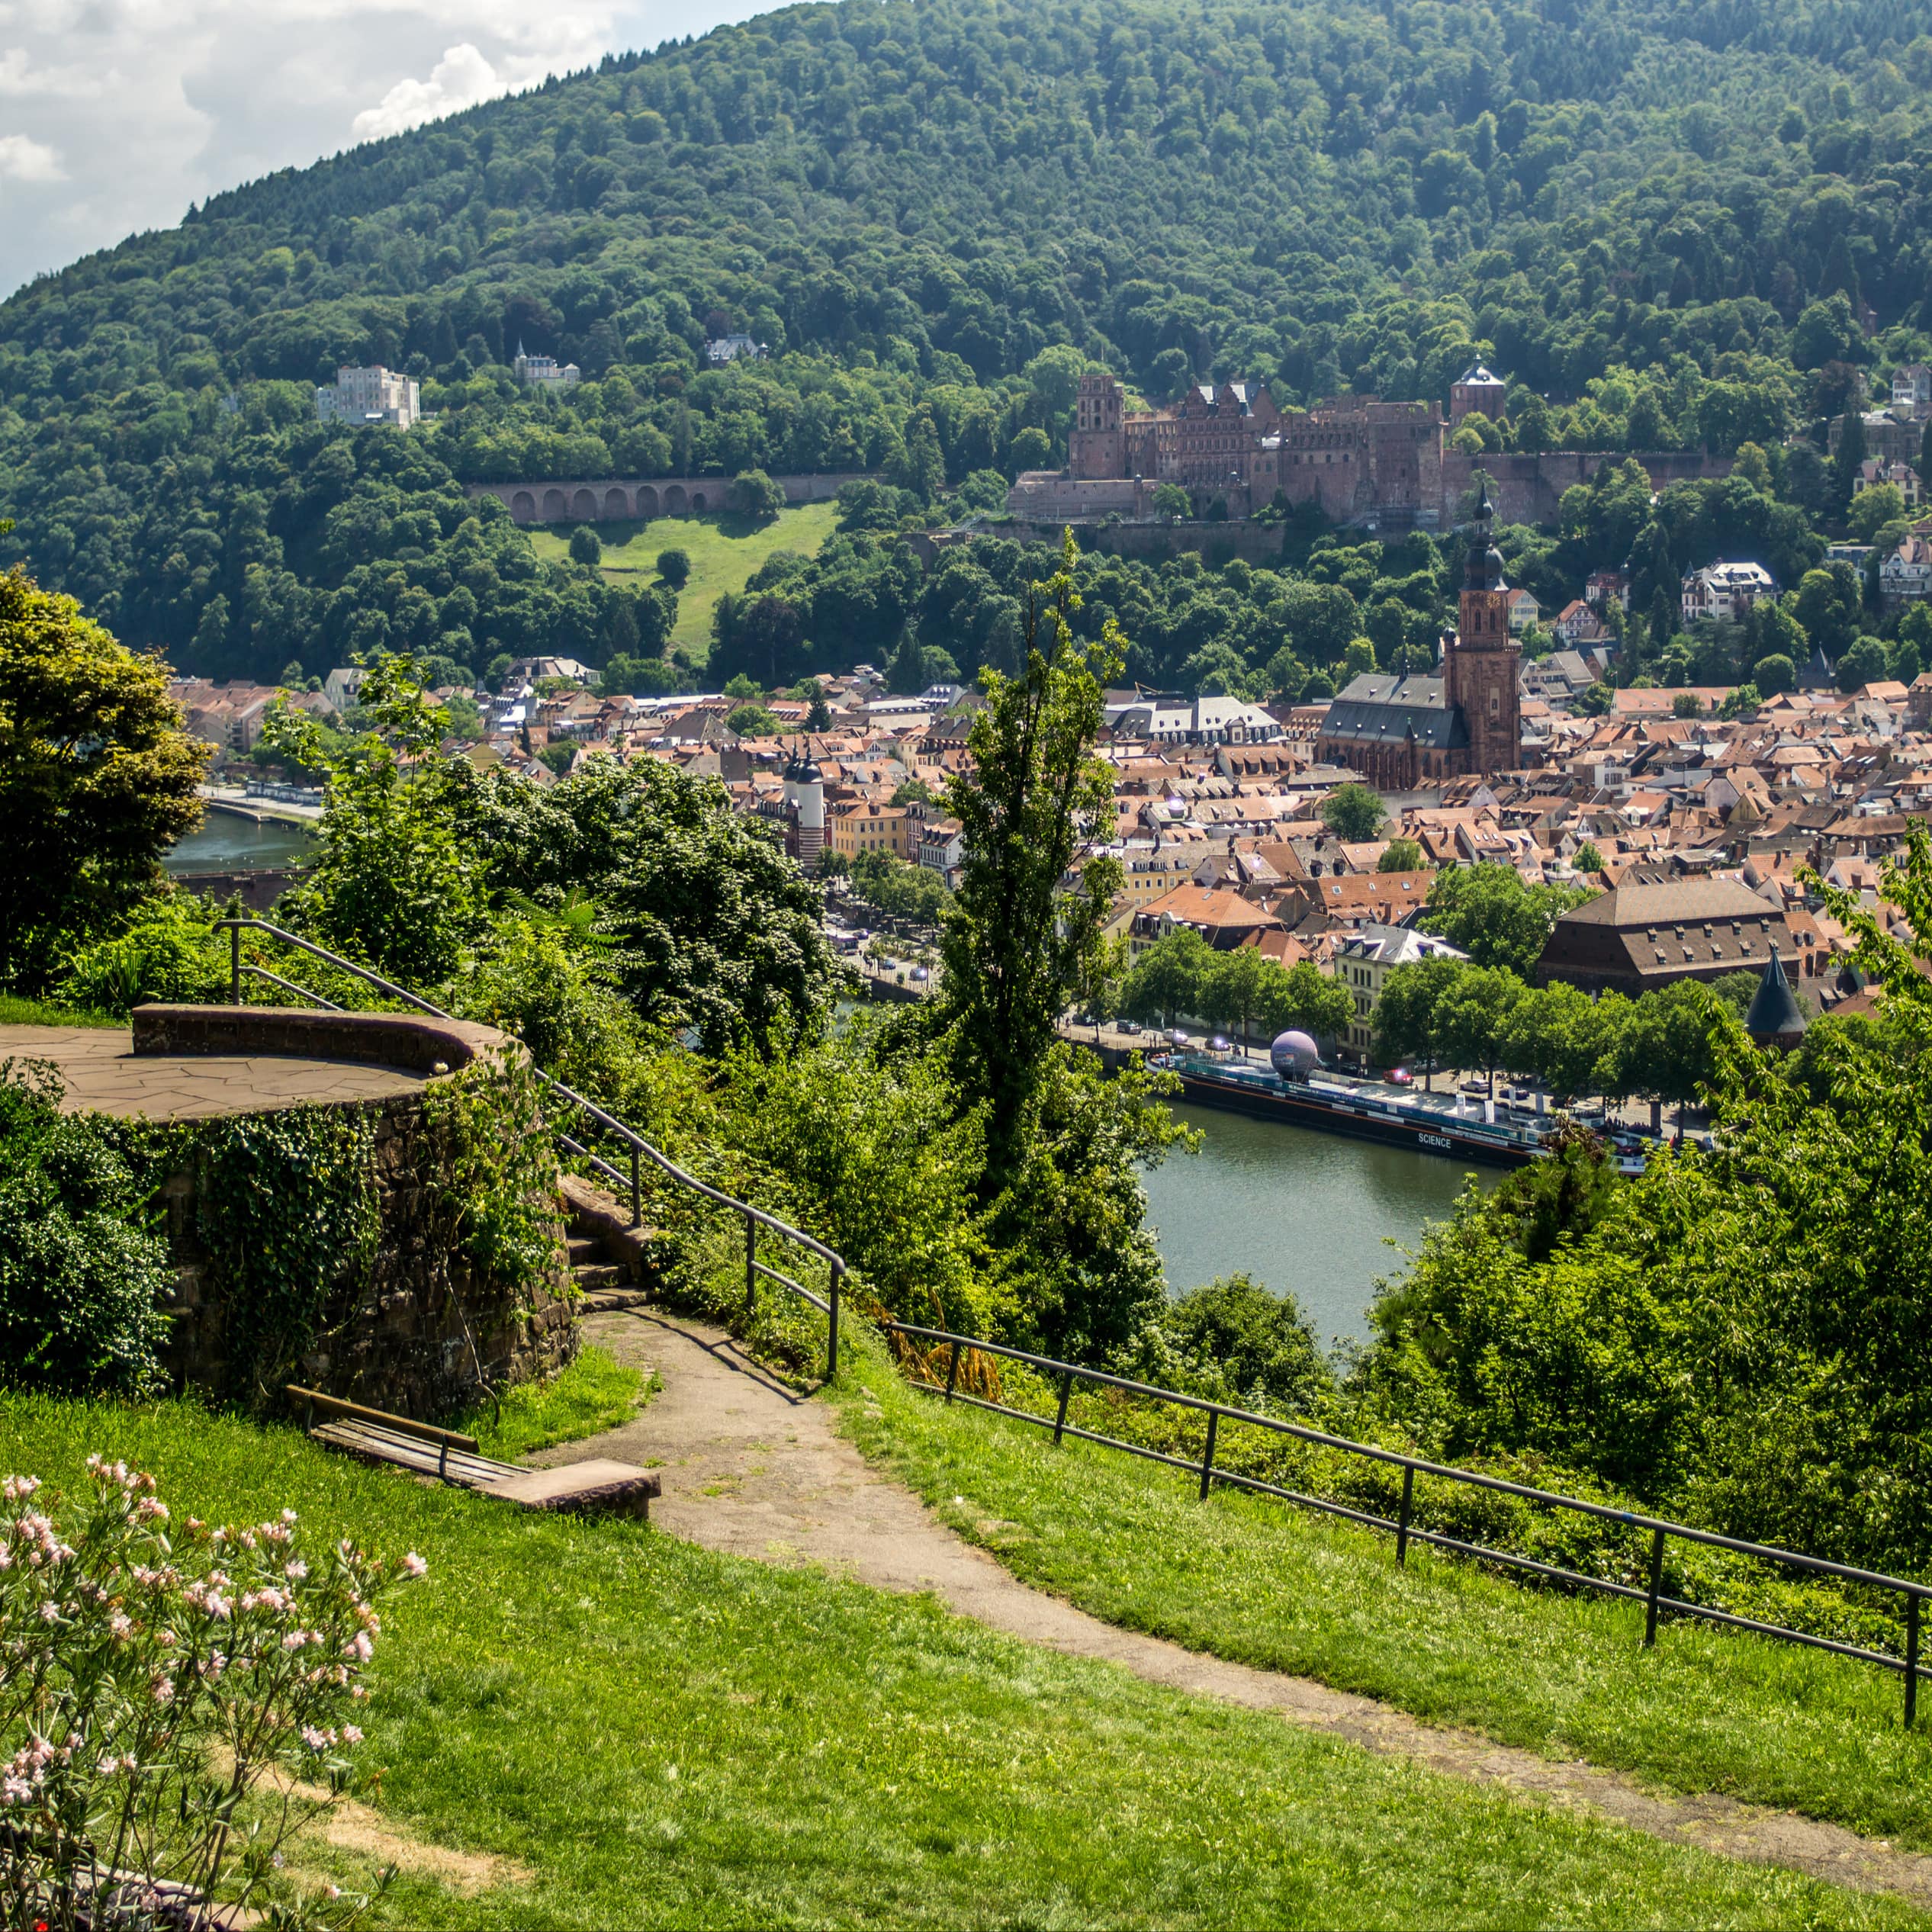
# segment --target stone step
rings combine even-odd
[[[594,1290],[624,1288],[634,1286],[628,1269],[621,1264],[606,1262],[585,1262],[576,1264],[572,1271],[580,1290],[587,1292]]]
[[[573,1266],[583,1262],[594,1262],[602,1259],[604,1252],[601,1240],[590,1237],[571,1236],[566,1242],[569,1260]]]
[[[583,1314],[619,1311],[645,1305],[652,1298],[645,1291],[634,1287],[617,1290],[606,1290],[586,1294],[578,1304],[578,1313]]]

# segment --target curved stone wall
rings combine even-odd
[[[490,1028],[413,1015],[362,1015],[256,1008],[146,1006],[133,1014],[135,1054],[159,1059],[215,1056],[377,1064],[421,1076],[405,1091],[378,1099],[323,1103],[361,1111],[371,1119],[379,1231],[367,1278],[339,1293],[292,1377],[326,1392],[424,1419],[475,1402],[485,1380],[500,1387],[551,1372],[574,1354],[577,1336],[560,1197],[547,1200],[556,1251],[548,1275],[532,1291],[507,1291],[471,1262],[458,1241],[452,1147],[424,1103],[428,1091],[484,1055],[519,1045]],[[198,1232],[207,1164],[191,1154],[159,1191],[178,1275],[167,1361],[178,1387],[194,1384],[233,1400],[278,1399],[278,1390],[235,1387],[226,1339],[230,1306],[250,1284],[220,1279]]]

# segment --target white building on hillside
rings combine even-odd
[[[554,357],[545,355],[529,356],[520,342],[512,365],[513,371],[519,381],[549,387],[569,388],[580,383],[581,371],[574,362],[559,365]]]
[[[420,386],[416,381],[381,365],[364,367],[339,366],[335,384],[317,386],[315,393],[318,417],[323,421],[340,421],[358,424],[386,423],[407,429],[420,419]]]
[[[1683,622],[1687,625],[1702,619],[1728,622],[1740,621],[1755,603],[1776,596],[1777,586],[1768,571],[1756,562],[1721,560],[1686,574],[1682,581],[1681,612]]]
[[[760,361],[769,358],[769,346],[757,342],[747,334],[735,333],[708,340],[706,346],[706,359],[713,366],[722,366],[738,360]]]

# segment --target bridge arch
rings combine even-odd
[[[513,520],[519,523],[528,523],[535,521],[537,511],[535,497],[529,490],[520,490],[515,492],[512,497],[509,506]]]
[[[603,508],[604,516],[609,520],[618,520],[628,518],[630,514],[630,505],[625,492],[622,487],[612,487],[606,491]]]
[[[597,519],[599,513],[596,497],[588,488],[580,488],[574,493],[571,506],[571,515],[577,519],[593,522]]]
[[[635,513],[639,519],[647,519],[657,516],[660,512],[660,503],[657,492],[654,487],[647,484],[639,487],[635,493]]]
[[[664,499],[664,508],[667,515],[681,515],[685,514],[689,506],[686,493],[680,485],[673,484],[666,490]]]
[[[545,490],[542,497],[542,514],[544,521],[562,520],[568,516],[568,502],[561,490],[553,487]]]
[[[691,498],[691,508],[693,513],[702,513],[707,508],[706,497],[702,491],[694,491]]]

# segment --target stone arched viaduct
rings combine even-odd
[[[649,519],[664,516],[680,516],[724,509],[731,479],[721,477],[684,477],[648,479],[606,479],[474,484],[466,490],[471,499],[488,495],[501,500],[519,524],[584,523]],[[831,500],[845,484],[864,479],[863,473],[777,477],[789,505]]]

